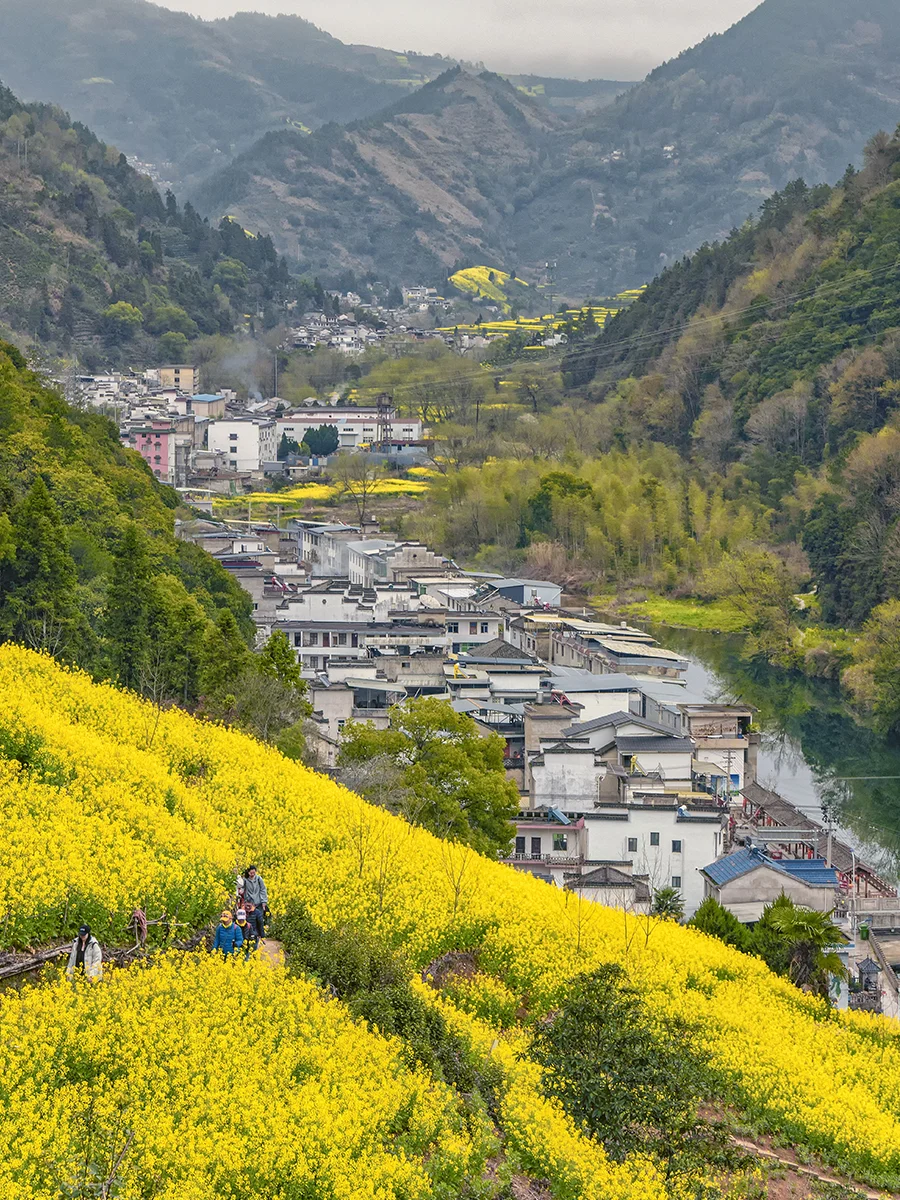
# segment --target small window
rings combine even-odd
[[[673,839],[672,844],[672,853],[682,853],[682,841],[679,839]]]
[[[531,853],[533,857],[541,858],[542,853],[542,845],[541,836],[531,837]]]
[[[480,626],[480,630],[481,634],[487,634],[489,631],[489,626],[487,622],[482,622]]]
[[[458,633],[459,629],[459,623],[455,621],[447,622],[447,631],[451,633]]]
[[[470,635],[477,634],[478,630],[478,622],[474,621],[469,621],[469,631]]]
[[[230,465],[233,469],[237,467],[237,462],[235,459],[231,459],[233,460],[230,460]]]
[[[673,875],[671,878],[671,885],[673,888],[680,889],[682,884],[682,880],[681,876]]]
[[[553,852],[564,852],[568,850],[567,839],[567,835],[564,833],[553,833]]]
[[[309,669],[313,670],[317,670],[319,665],[318,657],[314,656],[308,658],[307,662]]]
[[[154,456],[154,462],[158,464],[161,463],[161,456],[158,454]]]
[[[345,719],[338,719],[337,724],[338,731],[343,731],[345,724]]]
[[[238,435],[237,433],[233,433],[229,435],[229,440],[232,441],[237,441],[238,439]]]
[[[336,636],[337,644],[341,646],[346,646],[347,642],[347,633],[338,633]]]
[[[302,647],[302,633],[294,633],[294,647]]]
[[[634,837],[627,838],[627,851],[630,853],[636,853],[638,849],[638,839]]]
[[[409,669],[411,664],[407,661],[403,661],[401,664],[401,669]]]
[[[517,836],[515,840],[515,854],[518,855],[524,856],[526,852],[526,838],[523,836]]]
[[[307,637],[307,646],[318,646],[318,633],[309,633]]]
[[[650,845],[658,847],[660,844],[660,834],[657,832],[650,832]]]

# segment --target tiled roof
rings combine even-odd
[[[692,753],[693,743],[691,739],[677,736],[642,736],[638,737],[624,737],[618,738],[616,744],[620,752],[631,754],[646,752],[673,752]]]
[[[826,866],[824,860],[773,860],[755,847],[745,847],[701,869],[702,873],[719,887],[761,867],[769,868],[794,878],[810,886],[837,886],[838,878],[835,868]]]

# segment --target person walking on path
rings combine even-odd
[[[232,918],[232,913],[228,910],[222,910],[220,922],[216,929],[212,949],[212,953],[220,949],[225,959],[235,954],[243,946],[243,935],[239,926],[235,924]]]
[[[252,902],[246,902],[245,907],[248,924],[253,931],[257,939],[264,939],[265,935],[264,922],[264,915],[261,909],[257,908]]]
[[[92,934],[89,925],[82,925],[72,945],[66,970],[66,976],[71,982],[77,975],[86,978],[92,982],[96,982],[102,979],[102,951],[99,943]]]
[[[236,926],[240,931],[243,939],[244,955],[245,960],[259,947],[259,936],[255,928],[250,922],[250,914],[242,908],[236,912]]]
[[[245,905],[249,903],[254,905],[256,910],[262,913],[268,905],[268,895],[265,883],[259,874],[256,866],[250,865],[245,871],[242,883],[241,897]]]

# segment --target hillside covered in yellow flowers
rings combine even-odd
[[[454,1054],[431,1061],[371,1011],[365,1023],[315,975],[170,950],[107,974],[96,986],[47,982],[0,994],[0,1102],[7,1117],[6,1147],[0,1158],[0,1192],[12,1200],[87,1195],[188,1200],[248,1197],[396,1200],[512,1195],[510,1177],[537,1179],[553,1200],[686,1200],[751,1194],[734,1170],[675,1171],[652,1153],[610,1154],[573,1119],[531,1051],[573,979],[613,963],[623,968],[653,1027],[688,1029],[696,1060],[716,1083],[716,1104],[747,1128],[800,1147],[858,1180],[894,1190],[900,1185],[900,1028],[882,1018],[836,1013],[747,957],[695,931],[590,905],[405,823],[239,733],[152,705],[11,644],[0,647],[0,860],[0,950],[69,938],[84,919],[105,944],[127,944],[133,909],[199,929],[233,892],[235,874],[253,860],[265,875],[274,911],[305,925],[307,940],[351,958],[360,942],[378,937],[409,969],[409,979],[390,982],[424,1031],[437,1022]],[[465,959],[464,978],[445,966]]]

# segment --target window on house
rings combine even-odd
[[[309,633],[307,637],[307,646],[318,646],[318,633]]]
[[[650,832],[650,845],[658,847],[660,844],[660,834],[657,832]]]
[[[330,647],[331,643],[330,633],[326,631],[322,636],[322,647]]]
[[[338,719],[337,724],[337,728],[339,732],[343,730],[345,726],[345,719]]]
[[[469,621],[469,629],[470,635],[477,634],[478,630],[478,622],[474,621]]]
[[[487,634],[489,631],[489,626],[487,622],[482,622],[480,626],[480,632],[483,634]]]
[[[319,662],[317,655],[307,658],[307,662],[309,669],[314,670],[318,670]]]
[[[235,459],[231,459],[233,460],[230,460],[230,466],[234,468],[238,467],[237,466],[237,462]]]
[[[232,441],[237,441],[238,439],[238,435],[237,433],[233,433],[229,435],[229,440]]]
[[[450,633],[458,633],[459,629],[459,625],[457,621],[452,621],[447,623],[447,631]]]
[[[541,857],[542,853],[542,845],[541,836],[531,837],[531,853],[533,857]]]
[[[523,836],[517,836],[515,840],[515,854],[524,856],[526,852],[526,838]]]
[[[682,877],[674,874],[671,878],[671,885],[673,888],[680,889],[682,885]]]
[[[302,647],[302,633],[294,633],[294,647]]]
[[[351,645],[354,649],[359,646],[359,637],[357,633],[353,633],[351,636]]]
[[[682,841],[679,839],[673,839],[672,844],[672,853],[682,853]]]
[[[627,838],[627,851],[630,853],[636,853],[638,849],[638,839],[634,837]]]
[[[553,852],[564,852],[568,850],[567,839],[567,835],[564,833],[553,833]]]
[[[158,454],[154,456],[154,462],[158,464],[161,463],[161,456]]]
[[[411,664],[407,661],[405,661],[401,663],[401,669],[409,669]]]
[[[347,642],[347,633],[339,633],[336,635],[337,641],[337,645],[346,646]]]

